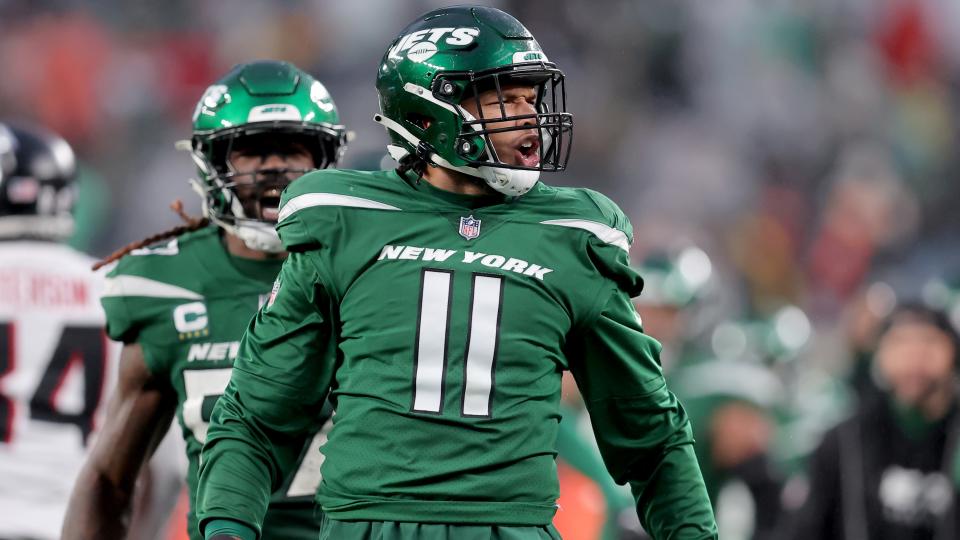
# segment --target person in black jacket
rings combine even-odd
[[[863,404],[857,413],[828,432],[809,462],[810,491],[787,536],[798,540],[951,540],[960,537],[960,523],[956,507],[957,487],[957,439],[960,428],[957,399],[957,372],[960,340],[944,313],[916,304],[898,307],[889,318],[879,338],[873,362],[884,387],[877,397]]]

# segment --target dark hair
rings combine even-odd
[[[133,242],[115,251],[92,266],[92,270],[97,270],[106,265],[121,258],[125,255],[134,250],[151,245],[162,240],[177,237],[183,234],[200,229],[209,225],[210,221],[206,218],[193,218],[187,215],[183,210],[183,203],[179,200],[175,200],[169,207],[178,214],[185,224],[175,227],[163,232],[155,234],[136,242]]]
[[[401,158],[397,167],[396,170],[402,177],[409,171],[416,173],[418,177],[422,178],[428,166],[428,163],[416,154],[412,153]]]
[[[878,336],[878,341],[895,326],[908,323],[923,324],[935,327],[947,335],[953,345],[955,360],[960,361],[960,336],[945,312],[916,301],[908,301],[897,306],[886,319]],[[960,368],[960,362],[958,362],[958,368]]]

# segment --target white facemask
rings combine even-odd
[[[269,223],[262,223],[253,222],[224,228],[242,240],[247,247],[254,250],[270,253],[279,253],[284,251],[282,243],[276,230],[274,225]]]

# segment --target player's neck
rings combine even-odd
[[[428,166],[423,175],[423,179],[436,188],[455,193],[467,195],[491,195],[497,193],[478,179],[462,173],[441,167]]]
[[[248,259],[257,260],[280,259],[286,257],[286,252],[278,253],[273,253],[256,250],[250,248],[239,238],[231,234],[224,232],[222,236],[228,252],[233,256]]]

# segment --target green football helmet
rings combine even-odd
[[[814,329],[806,313],[795,305],[786,304],[768,316],[738,320],[733,319],[722,322],[716,325],[711,337],[711,345],[716,358],[754,362],[768,365],[787,364],[797,359],[812,342]]]
[[[274,228],[281,190],[293,179],[309,171],[336,165],[346,148],[347,132],[340,122],[337,108],[323,84],[290,63],[277,61],[258,61],[239,65],[205,91],[193,113],[193,135],[191,141],[181,147],[189,150],[202,179],[193,185],[203,199],[203,214],[214,223],[240,238],[252,249],[277,253],[283,248]],[[282,154],[292,148],[306,149],[313,158],[314,169],[277,169],[242,172],[235,171],[228,158],[234,150],[254,151],[265,159],[270,154]]]
[[[535,186],[541,171],[559,171],[565,168],[569,155],[573,124],[572,115],[565,111],[564,74],[548,59],[535,39],[521,23],[503,11],[487,7],[446,7],[429,12],[404,29],[392,43],[382,59],[377,77],[380,111],[373,119],[387,129],[392,142],[387,149],[396,160],[412,154],[426,162],[478,178],[495,190],[509,196],[521,196]],[[499,160],[490,138],[490,134],[535,129],[539,139],[528,147],[540,157],[534,165],[512,165]],[[531,86],[537,90],[536,114],[506,116],[502,89],[507,85]],[[474,100],[481,111],[479,94],[492,89],[496,90],[500,99],[501,115],[491,118],[475,118],[460,105],[466,100]]]
[[[713,267],[709,257],[703,250],[689,244],[678,249],[656,250],[649,253],[634,268],[644,279],[643,293],[633,301],[639,305],[656,305],[683,308],[694,303],[705,294],[713,276]]]

